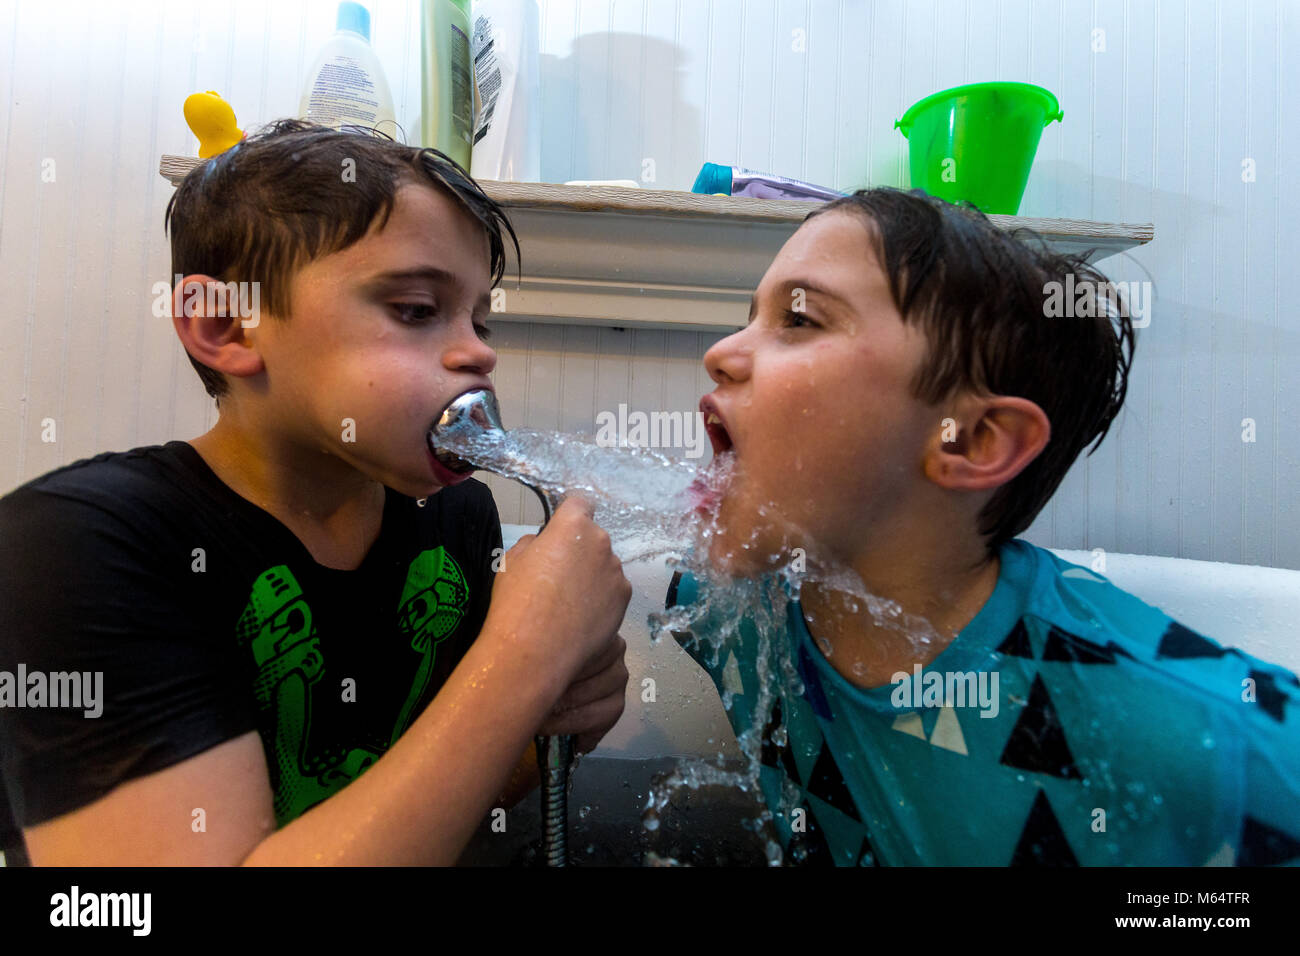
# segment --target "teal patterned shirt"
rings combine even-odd
[[[777,689],[763,718],[761,784],[789,862],[847,865],[1255,865],[1300,863],[1300,686],[1294,674],[1196,633],[1091,571],[1017,538],[1001,547],[999,578],[988,602],[940,655],[904,680],[871,689],[859,689],[833,669],[810,636],[798,601],[788,601],[778,652],[793,656],[801,692]],[[748,619],[718,652],[687,631],[676,635],[729,702],[728,716],[737,734],[754,725],[759,690],[756,629]],[[690,574],[678,574],[670,588],[668,606],[698,601],[700,586]],[[783,788],[798,801],[781,801]]]

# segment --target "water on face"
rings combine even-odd
[[[740,641],[740,627],[750,625],[757,637],[754,667],[758,680],[749,726],[736,730],[743,761],[738,769],[727,769],[721,752],[714,758],[688,757],[651,788],[642,820],[647,831],[657,831],[661,812],[679,791],[713,785],[737,788],[754,797],[754,816],[744,824],[764,839],[768,863],[780,866],[785,855],[772,827],[773,809],[766,805],[759,781],[764,728],[775,701],[781,696],[802,694],[787,617],[789,601],[798,599],[803,584],[814,581],[846,614],[868,613],[875,624],[903,636],[918,654],[937,636],[926,620],[905,613],[898,604],[869,593],[856,573],[805,547],[797,561],[778,554],[761,576],[740,578],[726,575],[709,560],[711,545],[722,536],[716,505],[735,477],[734,456],[725,452],[707,465],[667,456],[651,449],[601,446],[590,436],[527,429],[444,436],[438,445],[478,467],[538,488],[554,504],[575,493],[595,504],[594,520],[610,535],[612,548],[623,562],[661,560],[670,568],[690,573],[698,584],[698,598],[694,603],[650,614],[652,644],[672,634],[715,667]],[[731,528],[721,565],[729,555],[756,547],[757,530],[742,538]],[[775,812],[788,817],[799,801],[799,792],[788,783]],[[782,724],[771,729],[772,741],[780,747],[788,731]],[[652,865],[675,865],[675,860],[651,853],[646,862]],[[773,503],[759,508],[760,516],[779,512],[779,506]],[[723,691],[722,704],[731,712],[731,693]],[[834,650],[821,638],[822,651],[829,656]],[[815,633],[817,621],[807,618]]]

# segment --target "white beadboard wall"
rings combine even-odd
[[[1106,265],[1114,279],[1151,279],[1158,295],[1150,327],[1141,331],[1126,411],[1096,455],[1079,462],[1027,536],[1043,545],[1155,554],[1300,568],[1300,450],[1293,439],[1300,410],[1300,319],[1281,276],[1297,258],[1300,189],[1297,185],[1300,11],[1291,0],[877,0],[540,0],[544,181],[631,177],[662,188],[688,189],[703,160],[767,169],[839,187],[907,185],[906,144],[891,124],[915,99],[960,83],[998,79],[1037,82],[1058,94],[1066,119],[1046,129],[1021,212],[1026,215],[1154,222],[1156,241]],[[160,154],[197,152],[180,107],[190,92],[214,88],[232,103],[244,128],[296,112],[302,73],[333,26],[334,2],[50,2],[0,1],[0,280],[7,296],[0,347],[0,492],[79,457],[202,434],[216,418],[167,321],[151,316],[152,285],[170,276],[161,216],[173,189],[156,173]],[[716,335],[500,323],[498,383],[509,424],[590,431],[600,409],[689,410],[710,386],[698,361]],[[372,34],[408,131],[419,130],[419,4],[405,0],[372,3]],[[505,522],[536,522],[537,506],[516,486],[494,481]],[[56,421],[57,442],[41,441],[45,418]],[[1244,418],[1255,420],[1256,442],[1242,442]]]

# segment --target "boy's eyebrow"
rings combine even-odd
[[[411,279],[422,279],[437,283],[443,283],[453,285],[463,285],[462,280],[455,274],[447,270],[434,266],[423,266],[413,268],[383,272],[370,277],[366,282],[366,286],[373,289]],[[485,293],[476,304],[476,308],[481,309],[491,308],[491,293]]]
[[[813,293],[835,301],[851,311],[852,307],[848,301],[838,293],[805,279],[793,278],[782,281],[777,287],[777,293],[793,294],[793,289],[802,289],[806,293]],[[758,295],[757,290],[751,296],[750,307],[747,322],[752,322],[757,309]]]

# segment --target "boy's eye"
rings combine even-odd
[[[436,317],[436,306],[428,303],[393,303],[392,307],[399,317],[399,321],[406,325],[419,326],[427,324],[432,318]],[[492,335],[492,330],[486,325],[475,322],[474,327],[476,335],[483,341],[487,341]]]
[[[436,307],[428,303],[395,303],[391,306],[404,324],[413,325],[424,325],[435,313]]]
[[[793,327],[815,327],[816,324],[808,317],[806,313],[789,310],[784,311],[784,324]]]

